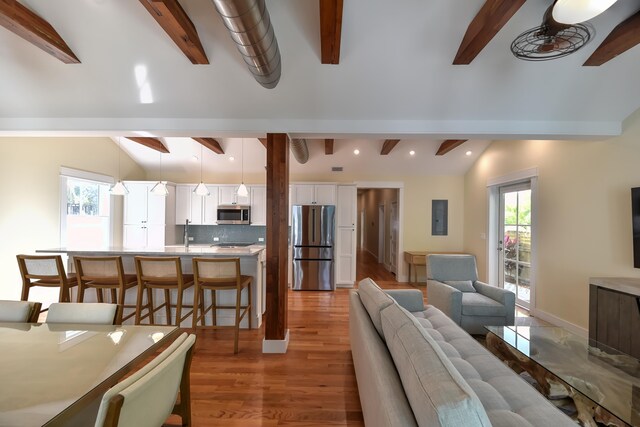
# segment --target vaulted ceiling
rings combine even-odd
[[[194,66],[139,1],[93,0],[20,0],[23,4],[49,22],[82,63],[65,64],[5,29],[0,27],[0,134],[78,134],[217,137],[260,136],[271,131],[312,138],[455,139],[595,137],[620,134],[623,119],[640,107],[640,85],[635,83],[640,71],[640,48],[636,47],[599,67],[582,66],[614,27],[638,11],[637,1],[621,1],[591,22],[597,32],[592,42],[576,54],[553,61],[534,63],[517,60],[509,51],[510,42],[521,32],[538,25],[551,0],[528,0],[468,66],[451,64],[470,23],[483,6],[485,0],[404,0],[400,3],[383,0],[344,0],[339,65],[321,64],[320,2],[313,0],[266,0],[282,56],[282,77],[276,89],[264,89],[254,81],[210,0],[179,0],[195,27],[210,64]]]

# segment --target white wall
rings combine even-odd
[[[110,138],[0,138],[0,180],[3,184],[0,188],[0,200],[2,204],[0,211],[0,270],[2,274],[0,285],[0,299],[19,299],[21,287],[20,276],[15,256],[21,253],[32,254],[37,249],[53,248],[60,245],[60,194],[59,173],[62,166],[113,176],[117,176],[117,147]],[[121,159],[122,179],[145,179],[145,172],[123,152]],[[121,242],[122,225],[122,202],[116,199],[116,221],[114,243]],[[35,301],[39,291],[33,291]]]
[[[480,277],[487,280],[487,253],[486,242],[480,235],[487,232],[487,180],[514,172],[534,167],[539,169],[538,230],[538,264],[536,308],[585,329],[588,324],[588,278],[595,276],[640,276],[640,271],[633,268],[632,255],[632,232],[630,188],[640,186],[640,114],[636,114],[622,136],[604,141],[495,141],[483,154],[465,176],[464,249],[477,255]]]

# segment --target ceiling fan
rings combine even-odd
[[[519,59],[530,61],[542,61],[555,59],[570,55],[586,45],[591,39],[594,32],[593,27],[587,24],[583,24],[579,23],[571,25],[560,23],[554,20],[553,16],[554,4],[547,9],[543,17],[542,25],[528,30],[519,35],[511,44],[511,52]]]

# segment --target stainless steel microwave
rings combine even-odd
[[[250,206],[246,205],[219,205],[217,211],[217,224],[250,224]]]

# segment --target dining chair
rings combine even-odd
[[[28,301],[30,288],[38,286],[51,288],[54,287],[59,287],[59,302],[71,302],[70,288],[77,286],[77,277],[73,274],[66,274],[62,260],[61,255],[17,255],[17,259],[23,283],[21,297],[21,301]]]
[[[52,303],[49,308],[46,319],[46,323],[51,324],[61,323],[80,324],[109,325],[117,325],[122,316],[122,307],[117,304],[99,303]]]
[[[181,322],[190,316],[193,312],[193,305],[185,305],[183,299],[185,290],[193,285],[193,274],[182,274],[180,257],[158,257],[134,256],[138,285],[138,291],[135,323],[140,325],[142,320],[148,318],[151,325],[155,324],[155,313],[164,307],[166,316],[166,324],[180,326]],[[164,290],[164,303],[154,308],[154,301],[153,294],[155,289]],[[171,303],[171,294],[173,290],[178,291],[175,304]],[[175,322],[173,322],[171,308],[175,308]],[[183,307],[192,309],[183,315]],[[143,305],[143,297],[146,292],[147,303]],[[143,315],[144,310],[148,311]]]
[[[98,302],[104,302],[103,290],[110,290],[111,303],[117,304],[122,307],[123,315],[122,319],[118,319],[119,324],[135,316],[136,304],[125,304],[126,291],[138,285],[137,276],[134,274],[125,274],[121,256],[93,257],[75,256],[74,261],[78,285],[78,295],[77,302],[83,303],[86,289],[95,289]],[[124,309],[133,309],[130,313],[125,316]]]
[[[235,330],[234,341],[234,354],[238,354],[238,347],[240,323],[244,317],[248,313],[249,328],[251,328],[252,306],[252,293],[251,288],[252,276],[241,275],[239,258],[193,258],[193,266],[195,287],[194,296],[194,313],[192,326],[194,330],[198,328],[227,329],[231,328]],[[217,325],[217,309],[235,309],[234,325],[224,326]],[[235,291],[235,305],[217,305],[217,291]],[[204,290],[210,290],[212,304],[204,309]],[[206,315],[210,310],[212,314],[212,326],[207,326],[205,321]],[[242,306],[242,291],[247,288],[247,304]]]
[[[165,350],[148,364],[121,382],[109,389],[102,398],[96,420],[95,427],[114,427],[118,426],[153,427],[161,426],[171,414],[179,415],[182,419],[182,426],[191,426],[190,382],[189,375],[193,348],[197,336],[184,333]],[[179,403],[175,403],[179,394]]]
[[[0,300],[0,322],[4,322],[13,323],[17,322],[24,323],[37,323],[42,303],[36,302]]]

